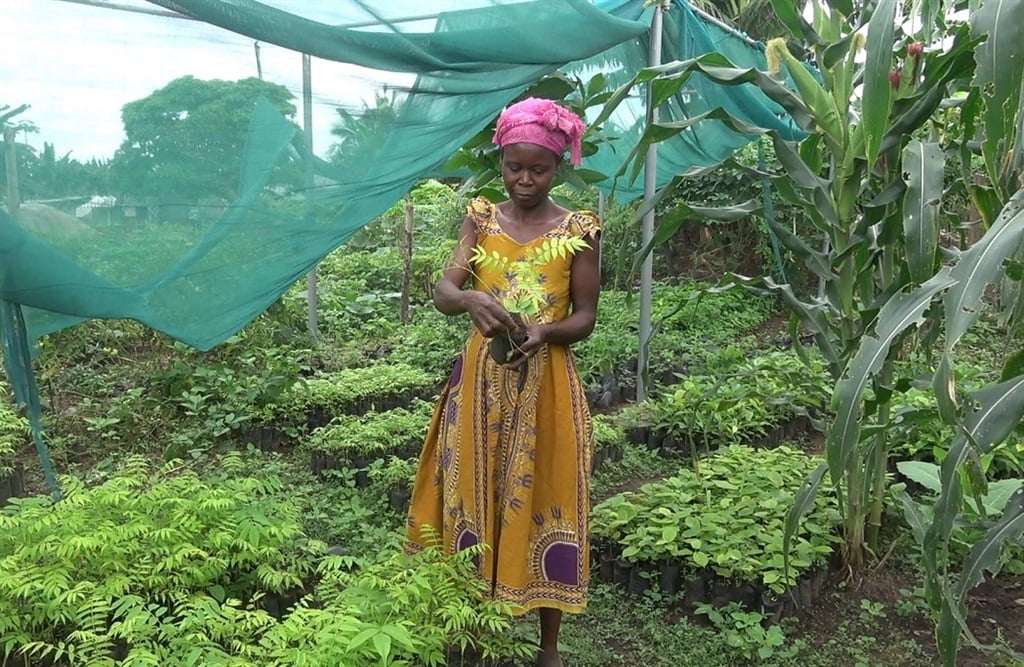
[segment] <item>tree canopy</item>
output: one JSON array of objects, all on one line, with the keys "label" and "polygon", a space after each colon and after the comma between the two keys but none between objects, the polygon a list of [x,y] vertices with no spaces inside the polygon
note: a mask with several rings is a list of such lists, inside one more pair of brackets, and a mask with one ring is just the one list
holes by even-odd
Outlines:
[{"label": "tree canopy", "polygon": [[189,75],[175,80],[145,98],[126,104],[121,111],[126,138],[116,152],[111,165],[112,179],[126,196],[154,197],[169,201],[195,201],[208,197],[230,200],[234,198],[249,125],[256,102],[263,96],[287,118],[293,118],[296,112],[291,92],[282,85],[249,78],[237,81],[201,80]]}]

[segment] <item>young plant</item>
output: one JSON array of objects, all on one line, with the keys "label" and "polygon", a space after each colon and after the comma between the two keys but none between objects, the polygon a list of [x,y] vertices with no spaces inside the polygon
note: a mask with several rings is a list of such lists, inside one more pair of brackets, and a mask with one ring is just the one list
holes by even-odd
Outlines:
[{"label": "young plant", "polygon": [[390,456],[377,467],[371,470],[371,479],[385,493],[395,489],[406,490],[410,489],[414,481],[418,467],[418,459],[410,459],[394,456]]},{"label": "young plant", "polygon": [[[544,311],[549,304],[548,295],[545,289],[546,278],[543,272],[546,266],[555,259],[564,259],[590,246],[584,239],[576,237],[557,237],[544,240],[541,244],[529,249],[525,255],[515,258],[508,257],[494,250],[489,252],[479,245],[471,249],[470,262],[479,270],[487,270],[503,275],[506,281],[504,285],[485,285],[499,300],[505,309],[522,325],[534,322],[544,322]],[[519,347],[525,338],[524,334],[510,332],[508,336],[495,338],[499,343],[492,343],[491,352],[497,361],[502,363],[510,361],[521,352]]]},{"label": "young plant", "polygon": [[700,615],[706,615],[709,620],[722,635],[728,645],[734,649],[746,660],[767,660],[773,657],[786,657],[793,652],[785,650],[786,637],[781,627],[777,625],[766,625],[767,618],[762,612],[746,610],[736,602],[731,602],[725,606],[718,608],[708,603],[697,604],[695,612]]},{"label": "young plant", "polygon": [[[29,435],[29,428],[28,421],[13,409],[6,400],[1,400],[0,405],[0,480],[6,479],[13,471],[14,457],[20,447],[28,441]],[[0,384],[0,393],[5,391],[6,387]]]},{"label": "young plant", "polygon": [[114,477],[91,489],[76,478],[64,478],[65,498],[55,503],[43,497],[30,498],[0,512],[0,616],[0,658],[49,658],[68,665],[112,664],[112,651],[126,651],[125,664],[148,661],[170,666],[220,663],[271,621],[256,605],[261,596],[302,589],[324,545],[307,540],[300,529],[298,507],[281,493],[281,481],[269,474],[260,479],[245,476],[246,464],[237,452],[219,459],[220,472],[204,480],[177,460],[156,471],[141,457],[130,457]]},{"label": "young plant", "polygon": [[632,562],[677,562],[689,571],[733,582],[753,584],[780,595],[797,584],[799,576],[824,565],[838,541],[839,516],[835,497],[820,496],[791,547],[791,567],[787,570],[783,556],[782,529],[788,508],[805,475],[817,465],[817,460],[799,451],[783,446],[772,450],[735,446],[716,451],[703,462],[699,473],[689,470],[643,486],[639,490],[613,496],[593,507],[591,533],[606,548]]},{"label": "young plant", "polygon": [[542,271],[547,264],[556,258],[564,259],[583,249],[590,247],[584,239],[576,237],[558,237],[545,240],[541,245],[533,248],[524,256],[514,259],[505,256],[495,251],[488,252],[480,245],[472,249],[471,260],[477,267],[504,273],[508,279],[507,287],[499,288],[501,303],[510,313],[521,316],[525,319],[540,316],[548,303]]},{"label": "young plant", "polygon": [[368,411],[410,404],[414,398],[430,396],[438,380],[431,374],[406,364],[392,363],[375,365],[359,368],[349,368],[303,380],[294,384],[275,401],[259,411],[256,421],[262,423],[304,423],[314,415],[328,422],[330,417],[343,414],[361,414]]},{"label": "young plant", "polygon": [[535,653],[536,647],[512,635],[512,606],[488,598],[486,583],[475,574],[474,558],[482,557],[486,546],[477,545],[448,557],[434,545],[410,557],[400,553],[380,562],[350,572],[338,558],[324,561],[321,570],[323,577],[314,594],[315,604],[300,605],[280,624],[265,634],[251,654],[257,665],[344,665],[354,667],[373,667],[381,665],[419,665],[439,667],[449,664],[449,650],[465,654],[479,654],[485,661],[521,657]]}]

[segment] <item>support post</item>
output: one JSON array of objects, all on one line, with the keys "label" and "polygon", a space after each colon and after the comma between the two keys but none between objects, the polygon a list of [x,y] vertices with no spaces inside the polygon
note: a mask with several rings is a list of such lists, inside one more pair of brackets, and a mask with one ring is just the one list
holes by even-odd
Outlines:
[{"label": "support post", "polygon": [[[598,195],[598,218],[601,224],[603,229],[606,222],[607,199],[603,190],[599,190]],[[598,259],[599,265],[599,280],[603,273],[602,257],[599,255]]]},{"label": "support post", "polygon": [[[648,396],[647,376],[649,361],[649,344],[652,328],[651,318],[653,271],[653,249],[645,259],[641,267],[639,334],[637,362],[636,397],[638,403]],[[650,66],[661,65],[662,53],[663,16],[670,6],[669,0],[664,0],[656,5],[653,17],[650,38],[649,61]],[[644,172],[644,199],[649,201],[655,195],[657,172],[657,144],[652,143],[647,150]],[[641,231],[641,247],[646,248],[654,237],[655,212],[652,207],[643,217]],[[659,114],[653,103],[653,81],[648,84],[647,99],[647,110],[648,124],[657,123]]]},{"label": "support post", "polygon": [[4,160],[7,185],[6,197],[7,211],[11,218],[17,220],[20,206],[20,195],[17,165],[16,142],[16,129],[9,126],[3,129],[4,145]]},{"label": "support post", "polygon": [[[313,194],[314,179],[311,76],[311,57],[307,54],[302,54],[303,74],[304,137],[305,143],[305,214],[306,224],[313,224],[315,213],[315,204]],[[307,325],[312,345],[317,345],[319,338],[317,313],[318,309],[318,290],[316,270],[314,266],[307,274],[307,296],[308,320]]]},{"label": "support post", "polygon": [[260,45],[259,41],[254,41],[254,48],[255,58],[257,70],[257,74],[260,81],[264,80],[263,79],[263,74],[261,58]]},{"label": "support post", "polygon": [[403,262],[403,270],[401,290],[400,318],[401,324],[408,324],[410,320],[410,310],[413,246],[414,216],[414,205],[409,201],[405,207],[404,232],[402,238]]}]

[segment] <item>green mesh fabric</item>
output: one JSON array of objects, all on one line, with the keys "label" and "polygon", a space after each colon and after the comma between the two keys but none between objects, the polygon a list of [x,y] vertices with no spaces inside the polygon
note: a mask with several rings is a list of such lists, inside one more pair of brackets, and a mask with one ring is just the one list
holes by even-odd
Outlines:
[{"label": "green mesh fabric", "polygon": [[[786,140],[798,140],[803,134],[782,107],[775,103],[753,86],[726,87],[716,84],[697,73],[691,77],[684,89],[659,110],[660,121],[678,121],[720,107],[749,124],[777,132]],[[738,67],[766,70],[767,66],[763,47],[700,17],[685,3],[675,2],[665,15],[662,49],[662,62],[687,60],[715,51],[723,54]],[[705,120],[658,146],[657,186],[661,186],[693,167],[706,167],[720,162],[733,152],[751,141],[752,137],[738,133],[718,120]],[[647,113],[643,91],[639,91],[609,121],[606,133],[622,137],[587,160],[587,167],[608,174],[615,174],[643,131]],[[649,33],[644,33],[638,39],[625,42],[595,57],[571,64],[563,69],[584,73],[599,70],[605,72],[614,86],[624,84],[641,67],[648,62]],[[614,183],[615,196],[627,201],[643,195],[643,178],[631,182],[624,178]],[[649,25],[651,10],[644,10],[635,3],[621,3],[636,11],[645,11],[640,19]],[[598,185],[611,191],[613,184],[611,180]]]},{"label": "green mesh fabric", "polygon": [[[266,196],[268,182],[283,162],[302,165],[302,135],[268,103],[255,108],[235,200],[218,217],[178,222],[140,220],[127,226],[84,220],[71,231],[61,225],[20,227],[0,212],[0,297],[24,307],[30,340],[86,318],[127,318],[137,320],[199,349],[209,349],[242,328],[355,231],[388,208],[421,178],[437,172],[445,160],[530,84],[559,68],[593,72],[596,66],[620,81],[647,64],[648,13],[638,1],[535,0],[526,2],[487,0],[435,0],[416,4],[418,14],[429,18],[408,22],[388,18],[400,3],[341,1],[334,3],[357,29],[331,25],[250,0],[150,0],[156,5],[246,36],[325,59],[341,61],[372,71],[408,73],[414,84],[393,93],[390,113],[355,120],[364,138],[331,164],[318,160],[313,204],[284,206]],[[763,65],[763,53],[676,4],[666,19],[665,59],[689,57],[715,49],[724,51],[740,64]],[[723,88],[695,79],[692,87],[672,102],[665,115],[679,117],[720,105],[752,123],[786,131],[790,122],[765,98],[751,88]],[[719,161],[749,139],[711,120],[661,147],[661,181],[690,167]],[[587,166],[613,174],[640,128],[643,112],[638,99],[616,119],[622,138],[618,145],[588,159]]]},{"label": "green mesh fabric", "polygon": [[363,68],[415,74],[415,84],[396,96],[393,114],[381,121],[366,122],[366,138],[337,164],[319,163],[314,220],[303,215],[304,205],[282,206],[262,194],[281,160],[301,161],[302,140],[296,128],[267,104],[255,109],[237,199],[216,219],[110,225],[83,220],[69,232],[66,226],[38,226],[29,231],[13,224],[5,214],[0,220],[0,261],[3,267],[0,297],[25,306],[30,339],[85,318],[128,318],[138,320],[194,347],[207,350],[242,328],[361,226],[383,212],[489,122],[500,109],[535,80],[574,60],[584,58],[636,37],[646,29],[643,23],[616,17],[583,0],[512,2],[451,1],[414,3],[416,14],[437,14],[432,20],[390,24],[383,11],[401,3],[336,2],[350,23],[377,24],[355,29],[332,26],[246,0],[160,0],[154,4],[259,40],[280,45],[323,59],[344,61]]}]

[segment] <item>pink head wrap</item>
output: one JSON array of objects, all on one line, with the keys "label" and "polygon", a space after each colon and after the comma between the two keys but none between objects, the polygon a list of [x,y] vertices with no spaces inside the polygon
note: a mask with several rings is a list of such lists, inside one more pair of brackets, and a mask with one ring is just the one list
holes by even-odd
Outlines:
[{"label": "pink head wrap", "polygon": [[499,117],[493,143],[501,147],[517,143],[532,143],[546,148],[561,157],[567,148],[571,148],[570,160],[573,165],[580,165],[582,157],[581,138],[586,128],[583,122],[578,115],[548,99],[536,98],[529,98],[509,106]]}]

